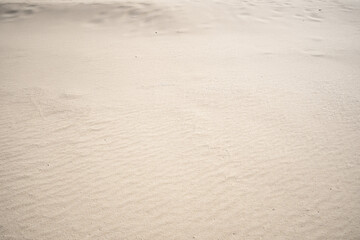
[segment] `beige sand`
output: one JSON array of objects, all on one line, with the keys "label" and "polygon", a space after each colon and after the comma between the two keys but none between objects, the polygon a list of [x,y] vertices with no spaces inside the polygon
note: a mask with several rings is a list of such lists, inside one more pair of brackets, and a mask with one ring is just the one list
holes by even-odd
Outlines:
[{"label": "beige sand", "polygon": [[157,0],[144,2],[122,1],[85,4],[79,1],[46,1],[0,4],[0,239],[68,240],[79,239],[149,240],[166,239],[223,239],[360,239],[360,2],[355,0],[312,1],[308,0],[281,1],[253,0],[182,1]]}]

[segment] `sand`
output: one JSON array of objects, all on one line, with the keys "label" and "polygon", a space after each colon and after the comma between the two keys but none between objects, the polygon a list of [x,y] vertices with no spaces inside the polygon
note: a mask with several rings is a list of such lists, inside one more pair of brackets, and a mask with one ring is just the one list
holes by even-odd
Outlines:
[{"label": "sand", "polygon": [[355,0],[337,0],[315,1],[308,0],[278,1],[195,0],[91,1],[1,1],[0,10],[0,240],[101,239],[127,240],[188,239],[220,240],[237,239],[360,239],[360,2]]}]

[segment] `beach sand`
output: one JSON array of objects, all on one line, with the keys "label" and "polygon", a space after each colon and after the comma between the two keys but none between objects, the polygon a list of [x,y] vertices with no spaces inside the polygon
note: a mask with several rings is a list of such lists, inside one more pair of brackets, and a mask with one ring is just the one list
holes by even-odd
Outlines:
[{"label": "beach sand", "polygon": [[221,0],[63,1],[0,1],[0,240],[61,240],[88,239],[139,240],[202,239],[206,240],[265,239],[303,239],[352,240],[360,238],[360,2],[355,0],[285,0],[281,1],[253,0]]}]

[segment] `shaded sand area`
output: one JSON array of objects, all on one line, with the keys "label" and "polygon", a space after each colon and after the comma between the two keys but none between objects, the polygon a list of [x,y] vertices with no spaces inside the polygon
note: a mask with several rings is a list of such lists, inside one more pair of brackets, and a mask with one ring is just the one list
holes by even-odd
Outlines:
[{"label": "shaded sand area", "polygon": [[295,1],[176,0],[83,2],[50,1],[0,1],[0,240],[99,239],[127,240],[198,239],[210,240],[253,239],[360,239],[360,2],[355,0]]}]

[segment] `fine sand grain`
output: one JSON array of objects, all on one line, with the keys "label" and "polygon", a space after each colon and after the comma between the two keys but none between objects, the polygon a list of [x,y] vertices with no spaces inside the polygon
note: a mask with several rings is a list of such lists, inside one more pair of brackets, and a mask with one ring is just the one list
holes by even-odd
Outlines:
[{"label": "fine sand grain", "polygon": [[0,240],[7,240],[110,240],[177,240],[194,239],[213,240],[272,239],[300,240],[305,239],[360,240],[360,2],[356,0],[281,0],[222,0],[64,1],[8,1],[0,0]]}]

